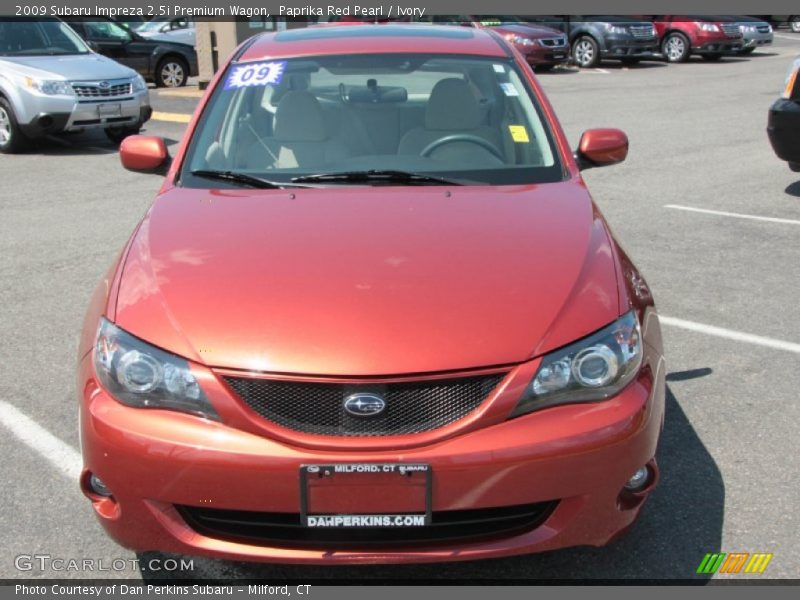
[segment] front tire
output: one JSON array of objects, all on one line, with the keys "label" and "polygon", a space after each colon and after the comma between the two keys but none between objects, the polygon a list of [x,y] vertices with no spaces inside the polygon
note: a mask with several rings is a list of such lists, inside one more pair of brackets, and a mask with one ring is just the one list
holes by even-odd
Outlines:
[{"label": "front tire", "polygon": [[166,87],[175,88],[185,86],[188,80],[188,65],[183,59],[175,57],[166,57],[160,61],[157,67],[155,75],[155,82],[158,87]]},{"label": "front tire", "polygon": [[662,42],[662,53],[668,62],[675,63],[685,62],[689,59],[691,50],[689,39],[684,34],[677,32],[671,32],[666,36]]},{"label": "front tire", "polygon": [[28,145],[28,140],[21,131],[11,104],[4,98],[0,97],[0,153],[9,154],[17,153],[23,151]]},{"label": "front tire", "polygon": [[116,145],[120,145],[124,139],[132,135],[136,135],[140,132],[141,126],[137,124],[133,126],[129,126],[109,127],[104,130],[106,135],[110,141]]},{"label": "front tire", "polygon": [[573,61],[581,68],[594,68],[600,63],[600,53],[598,44],[591,36],[581,36],[574,42],[572,50]]}]

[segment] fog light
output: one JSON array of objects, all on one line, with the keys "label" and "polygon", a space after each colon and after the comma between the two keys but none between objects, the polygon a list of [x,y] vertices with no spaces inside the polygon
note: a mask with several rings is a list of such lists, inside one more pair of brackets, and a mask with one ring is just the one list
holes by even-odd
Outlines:
[{"label": "fog light", "polygon": [[110,489],[106,486],[104,482],[95,475],[91,473],[89,480],[89,484],[91,491],[100,496],[107,497],[113,496]]},{"label": "fog light", "polygon": [[650,476],[648,466],[643,466],[637,470],[624,486],[626,490],[633,492],[641,490],[649,483]]}]

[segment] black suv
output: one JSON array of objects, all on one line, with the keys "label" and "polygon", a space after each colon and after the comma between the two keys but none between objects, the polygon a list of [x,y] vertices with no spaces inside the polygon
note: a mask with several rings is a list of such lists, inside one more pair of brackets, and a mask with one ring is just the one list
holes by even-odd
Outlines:
[{"label": "black suv", "polygon": [[189,77],[198,75],[197,55],[193,47],[186,44],[145,39],[123,25],[102,17],[91,16],[89,17],[68,17],[61,19],[67,23],[97,52],[134,69],[146,79],[154,82],[158,87],[178,87],[186,85]]},{"label": "black suv", "polygon": [[653,23],[624,16],[568,16],[564,15],[546,16],[519,16],[525,21],[543,24],[562,31],[568,34],[573,62],[582,68],[595,67],[604,59],[615,59],[627,64],[634,64],[643,58],[649,58],[659,51],[657,35]]}]

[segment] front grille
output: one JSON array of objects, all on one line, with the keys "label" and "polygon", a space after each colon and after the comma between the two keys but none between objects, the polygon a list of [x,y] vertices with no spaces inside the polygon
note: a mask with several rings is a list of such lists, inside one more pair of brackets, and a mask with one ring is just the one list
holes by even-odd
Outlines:
[{"label": "front grille", "polygon": [[728,37],[741,37],[741,32],[738,24],[725,23],[720,25],[722,32]]},{"label": "front grille", "polygon": [[132,90],[132,84],[128,82],[109,85],[105,88],[99,84],[87,83],[73,83],[72,86],[76,96],[83,98],[100,98],[120,96],[130,94]]},{"label": "front grille", "polygon": [[654,27],[647,25],[633,25],[628,28],[632,36],[637,39],[650,39],[655,36]]},{"label": "front grille", "polygon": [[553,38],[545,38],[539,40],[545,47],[557,47],[566,46],[566,37],[557,37]]},{"label": "front grille", "polygon": [[216,509],[204,507],[175,506],[179,513],[189,526],[202,535],[220,539],[291,547],[328,546],[339,548],[346,546],[352,547],[432,544],[474,540],[484,538],[505,537],[530,531],[541,525],[552,513],[557,505],[557,500],[526,505],[471,510],[433,511],[431,526],[396,528],[319,528],[302,526],[299,513],[273,513]]},{"label": "front grille", "polygon": [[[235,377],[224,378],[236,394],[253,410],[266,419],[287,428],[306,433],[331,436],[386,436],[419,433],[439,428],[459,420],[474,410],[484,401],[503,378],[503,373],[447,380],[439,380],[376,384],[333,384],[297,382]],[[344,410],[344,400],[354,393],[367,393],[379,395],[385,402],[386,408],[379,414],[367,416],[353,416]]]}]

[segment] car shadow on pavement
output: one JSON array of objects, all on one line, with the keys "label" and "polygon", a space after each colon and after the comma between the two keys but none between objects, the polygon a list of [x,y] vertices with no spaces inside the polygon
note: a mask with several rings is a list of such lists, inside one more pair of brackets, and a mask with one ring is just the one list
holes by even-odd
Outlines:
[{"label": "car shadow on pavement", "polygon": [[662,68],[668,66],[666,62],[661,62],[656,58],[649,58],[633,64],[628,64],[618,61],[610,61],[601,63],[598,67],[608,70],[616,71],[627,70],[645,70],[653,68]]},{"label": "car shadow on pavement", "polygon": [[[112,142],[102,134],[80,133],[70,135],[50,136],[34,141],[32,146],[24,155],[58,156],[71,156],[115,154],[119,152],[119,145]],[[169,138],[163,138],[168,148],[175,145],[180,141]]]},{"label": "car shadow on pavement", "polygon": [[[194,558],[194,570],[171,573],[166,580],[163,572],[148,572],[145,568],[151,558],[171,558],[161,553],[139,554],[142,578],[147,581],[202,580],[255,581],[269,580],[274,584],[282,579],[301,583],[331,581],[361,583],[373,579],[376,584],[391,582],[401,583],[450,580],[454,583],[486,580],[527,581],[548,580],[693,579],[702,585],[710,576],[695,573],[705,554],[720,551],[724,510],[725,489],[721,474],[714,459],[690,423],[669,386],[667,390],[665,425],[657,455],[661,472],[661,483],[649,500],[637,523],[624,537],[606,547],[596,548],[583,547],[508,558],[466,562],[413,565],[339,566],[302,566],[268,565]],[[707,375],[711,370],[699,369],[688,372],[686,378]]]},{"label": "car shadow on pavement", "polygon": [[791,184],[785,188],[784,192],[789,195],[796,197],[800,197],[800,181],[796,181]]}]

